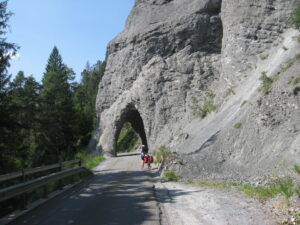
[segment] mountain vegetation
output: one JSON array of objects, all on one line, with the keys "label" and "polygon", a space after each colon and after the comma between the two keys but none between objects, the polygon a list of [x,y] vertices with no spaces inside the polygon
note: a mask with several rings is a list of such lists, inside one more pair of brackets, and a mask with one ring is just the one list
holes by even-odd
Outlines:
[{"label": "mountain vegetation", "polygon": [[[97,90],[97,85],[100,81],[105,69],[105,62],[98,61],[96,64],[83,70],[81,82],[79,83],[74,82],[74,73],[72,69],[65,65],[57,47],[54,47],[50,55],[41,84],[37,83],[32,76],[26,77],[23,71],[20,71],[11,82],[9,76],[6,77],[6,85],[1,89],[5,95],[5,101],[1,101],[1,110],[6,109],[0,113],[6,113],[6,116],[1,117],[2,121],[1,132],[6,135],[1,135],[1,170],[1,174],[23,168],[27,168],[54,163],[74,158],[77,153],[83,150],[88,143],[93,130],[96,119],[94,107]],[[4,72],[0,75],[4,77]]]},{"label": "mountain vegetation", "polygon": [[0,174],[27,168],[49,164],[74,158],[78,152],[82,151],[88,143],[95,125],[96,118],[95,109],[95,101],[99,83],[105,71],[105,62],[99,61],[93,66],[87,66],[82,73],[81,81],[78,83],[74,82],[75,75],[72,69],[64,63],[57,47],[54,47],[49,57],[41,83],[37,82],[33,76],[26,77],[23,71],[19,71],[13,80],[7,71],[11,57],[16,54],[19,47],[15,44],[7,42],[6,37],[6,32],[8,25],[8,21],[12,13],[7,11],[7,1],[0,2],[0,120]]}]

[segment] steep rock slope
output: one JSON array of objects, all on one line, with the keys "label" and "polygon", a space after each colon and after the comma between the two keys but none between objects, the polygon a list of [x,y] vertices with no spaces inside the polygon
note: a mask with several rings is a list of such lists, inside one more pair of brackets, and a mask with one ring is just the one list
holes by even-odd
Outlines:
[{"label": "steep rock slope", "polygon": [[[162,145],[170,146],[172,151],[178,152],[183,162],[172,166],[184,177],[202,177],[216,179],[248,179],[273,172],[275,168],[282,167],[277,173],[285,172],[287,168],[296,162],[300,151],[299,94],[295,80],[299,73],[299,63],[295,56],[300,53],[299,44],[295,37],[300,34],[295,30],[288,29],[286,22],[296,4],[294,0],[285,1],[273,0],[264,1],[244,0],[229,0],[221,2],[220,0],[137,0],[127,20],[125,30],[109,43],[106,72],[100,85],[97,101],[97,110],[99,118],[98,149],[107,155],[115,155],[117,137],[124,122],[129,122],[140,135],[142,142],[148,145],[150,150]],[[261,73],[271,76],[278,74],[267,94],[258,91]]]}]

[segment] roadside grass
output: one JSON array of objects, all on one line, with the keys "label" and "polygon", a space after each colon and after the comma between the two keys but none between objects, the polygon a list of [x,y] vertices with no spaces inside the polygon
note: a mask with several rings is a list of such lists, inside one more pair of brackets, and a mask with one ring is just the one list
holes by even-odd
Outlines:
[{"label": "roadside grass", "polygon": [[295,194],[297,194],[297,189],[296,189],[292,179],[289,177],[285,177],[273,181],[273,182],[268,185],[264,186],[254,186],[247,184],[242,185],[236,182],[219,182],[197,181],[189,180],[185,183],[188,184],[192,184],[207,187],[209,187],[221,189],[231,189],[233,188],[240,192],[241,192],[250,197],[262,200],[270,199],[275,197],[279,195],[281,195],[285,197],[286,204],[288,205],[290,204],[289,199]]},{"label": "roadside grass", "polygon": [[91,169],[95,167],[101,162],[105,159],[104,156],[90,156],[85,153],[81,152],[76,154],[76,158],[81,159],[82,161],[82,166],[83,166],[88,169],[90,170]]},{"label": "roadside grass", "polygon": [[160,146],[158,149],[153,152],[154,162],[155,164],[165,162],[172,154],[168,149],[166,146]]},{"label": "roadside grass", "polygon": [[191,180],[190,180],[186,183],[191,184],[193,184],[206,187],[209,187],[221,189],[230,189],[230,188],[238,186],[238,183],[232,182],[213,182],[203,181],[195,182]]},{"label": "roadside grass", "polygon": [[170,171],[165,171],[164,175],[164,179],[165,177],[168,181],[172,181],[177,182],[180,180],[180,177],[176,175],[175,171],[169,170]]},{"label": "roadside grass", "polygon": [[242,124],[241,122],[238,122],[234,124],[234,128],[238,129],[241,128]]},{"label": "roadside grass", "polygon": [[244,184],[246,185],[239,186],[237,190],[244,193],[245,194],[250,197],[261,199],[267,199],[272,198],[280,194],[280,192],[279,188],[273,185],[272,185],[265,187],[258,187],[252,186],[248,184]]}]

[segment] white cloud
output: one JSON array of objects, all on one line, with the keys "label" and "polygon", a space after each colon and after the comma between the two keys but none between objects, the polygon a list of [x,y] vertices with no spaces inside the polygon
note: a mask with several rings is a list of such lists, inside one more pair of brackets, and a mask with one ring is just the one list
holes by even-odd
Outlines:
[{"label": "white cloud", "polygon": [[5,55],[3,56],[10,56],[11,59],[17,59],[21,57],[22,56],[18,53],[13,54],[13,52],[8,52],[3,54]]},{"label": "white cloud", "polygon": [[21,57],[22,56],[18,53],[17,53],[13,55],[12,54],[11,59],[17,59]]}]

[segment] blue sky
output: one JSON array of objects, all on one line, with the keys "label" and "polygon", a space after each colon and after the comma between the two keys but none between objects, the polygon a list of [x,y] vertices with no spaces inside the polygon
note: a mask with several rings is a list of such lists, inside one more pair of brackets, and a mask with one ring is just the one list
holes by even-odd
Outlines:
[{"label": "blue sky", "polygon": [[126,19],[134,3],[134,0],[36,0],[9,0],[7,9],[15,14],[9,20],[10,30],[7,35],[7,41],[18,44],[20,48],[18,52],[19,56],[12,60],[9,71],[14,77],[19,70],[24,71],[26,76],[33,75],[39,83],[42,78],[49,55],[54,46],[58,48],[65,64],[74,70],[78,81],[80,80],[80,73],[84,68],[88,60],[92,66],[98,60],[104,60],[108,42],[114,38],[117,34],[123,30]]}]

